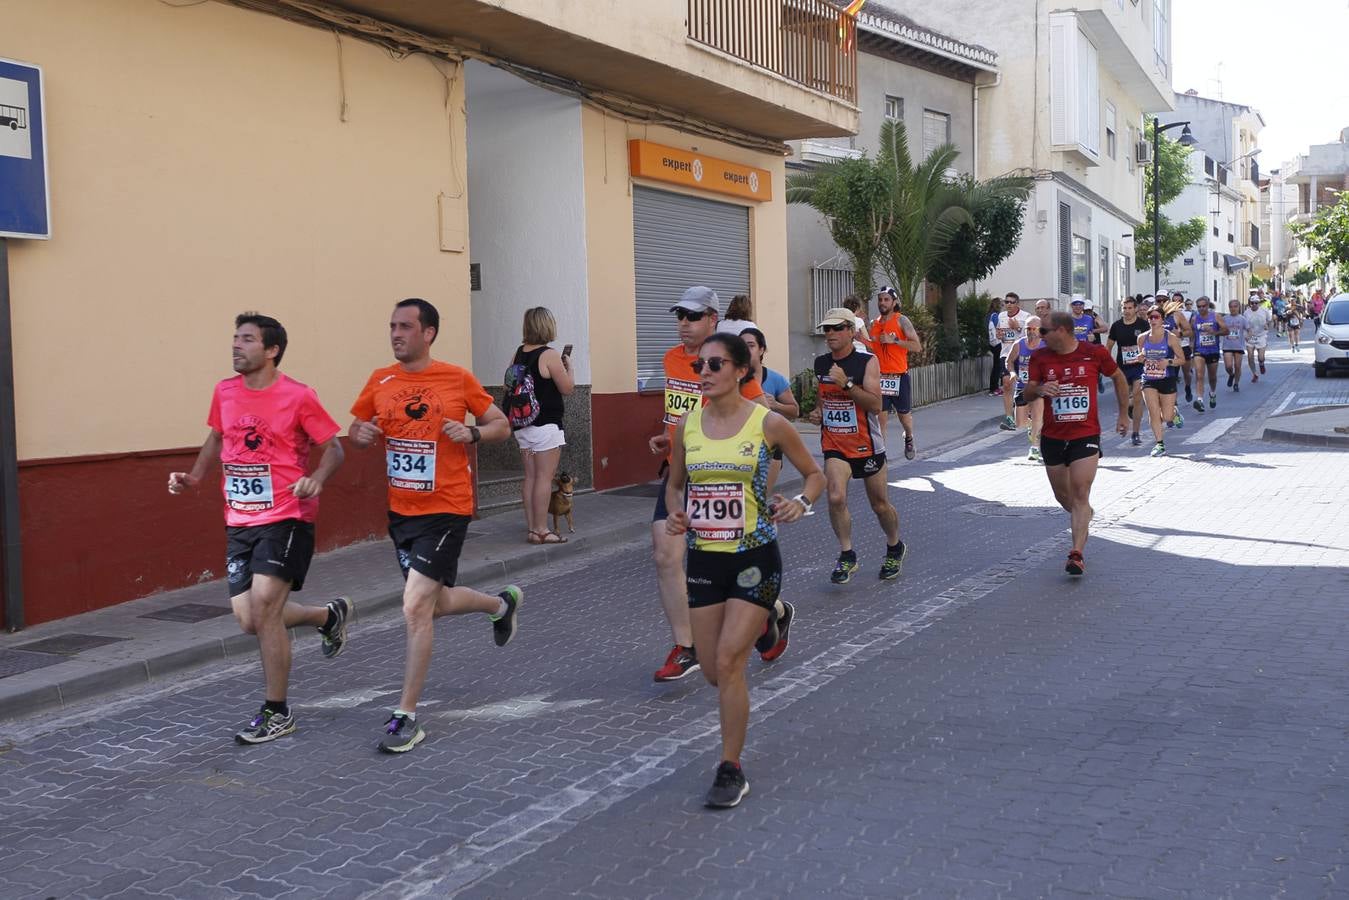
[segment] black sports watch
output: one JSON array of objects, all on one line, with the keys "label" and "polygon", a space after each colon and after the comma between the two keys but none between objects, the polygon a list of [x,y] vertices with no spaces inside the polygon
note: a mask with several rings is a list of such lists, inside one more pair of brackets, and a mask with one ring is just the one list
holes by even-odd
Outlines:
[{"label": "black sports watch", "polygon": [[481,439],[481,434],[479,428],[475,426],[468,426],[471,433],[471,443],[478,443]]},{"label": "black sports watch", "polygon": [[849,391],[855,386],[854,379],[848,378],[844,385],[845,390]]}]

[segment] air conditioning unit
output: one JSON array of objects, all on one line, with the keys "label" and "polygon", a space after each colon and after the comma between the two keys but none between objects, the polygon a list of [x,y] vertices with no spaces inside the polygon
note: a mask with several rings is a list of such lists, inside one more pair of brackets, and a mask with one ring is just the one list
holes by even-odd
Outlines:
[{"label": "air conditioning unit", "polygon": [[1135,159],[1136,163],[1146,165],[1151,163],[1153,159],[1153,152],[1151,143],[1147,141],[1139,141],[1135,146]]}]

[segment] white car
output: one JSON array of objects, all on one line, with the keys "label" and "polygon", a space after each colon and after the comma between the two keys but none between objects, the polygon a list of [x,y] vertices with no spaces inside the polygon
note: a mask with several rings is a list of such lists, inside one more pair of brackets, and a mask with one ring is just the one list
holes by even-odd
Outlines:
[{"label": "white car", "polygon": [[1316,377],[1326,377],[1329,372],[1340,370],[1349,371],[1349,293],[1339,293],[1330,299],[1322,313],[1321,325],[1317,330],[1314,343],[1315,353],[1314,367]]}]

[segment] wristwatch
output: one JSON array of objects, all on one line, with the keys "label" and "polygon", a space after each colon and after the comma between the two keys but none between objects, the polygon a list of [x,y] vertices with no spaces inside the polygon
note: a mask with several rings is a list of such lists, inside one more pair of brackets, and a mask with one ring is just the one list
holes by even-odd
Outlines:
[{"label": "wristwatch", "polygon": [[845,390],[849,391],[855,386],[854,379],[848,378],[843,386]]},{"label": "wristwatch", "polygon": [[793,500],[801,504],[804,508],[805,514],[811,514],[813,503],[809,501],[803,493],[794,496]]},{"label": "wristwatch", "polygon": [[475,426],[468,426],[471,434],[471,443],[478,443],[481,439],[480,429]]}]

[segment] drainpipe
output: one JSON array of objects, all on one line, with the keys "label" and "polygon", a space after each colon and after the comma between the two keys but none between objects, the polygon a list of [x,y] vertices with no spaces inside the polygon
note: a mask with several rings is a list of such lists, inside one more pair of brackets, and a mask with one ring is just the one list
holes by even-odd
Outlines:
[{"label": "drainpipe", "polygon": [[972,158],[972,177],[977,180],[979,176],[978,156],[979,148],[978,142],[979,128],[979,98],[978,93],[981,89],[1000,86],[1003,74],[999,71],[991,83],[983,84],[975,82],[972,86],[973,149]]},{"label": "drainpipe", "polygon": [[24,628],[21,543],[17,468],[16,421],[7,239],[0,236],[0,541],[0,564],[5,572],[3,585],[5,626],[10,633]]}]

